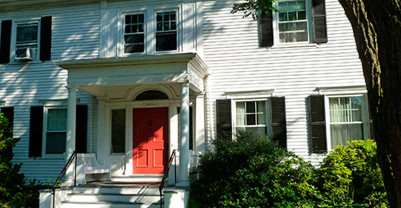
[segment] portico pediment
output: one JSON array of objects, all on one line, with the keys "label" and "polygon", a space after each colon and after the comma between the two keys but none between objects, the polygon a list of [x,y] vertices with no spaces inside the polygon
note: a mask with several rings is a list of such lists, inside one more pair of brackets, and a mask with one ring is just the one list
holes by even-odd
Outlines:
[{"label": "portico pediment", "polygon": [[190,82],[192,88],[197,91],[203,91],[203,80],[205,76],[209,74],[208,68],[201,58],[195,53],[184,53],[180,54],[148,55],[147,56],[107,58],[84,60],[56,61],[55,64],[64,69],[68,70],[68,86],[74,87],[87,86],[101,86],[120,85],[146,83],[175,83]]}]

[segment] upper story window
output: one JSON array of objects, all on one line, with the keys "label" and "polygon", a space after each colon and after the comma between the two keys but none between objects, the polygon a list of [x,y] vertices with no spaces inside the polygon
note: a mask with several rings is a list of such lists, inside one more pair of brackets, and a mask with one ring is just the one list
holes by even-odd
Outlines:
[{"label": "upper story window", "polygon": [[278,25],[279,41],[280,43],[299,42],[303,42],[308,41],[308,29],[307,10],[305,0],[293,0],[289,1],[278,1]]},{"label": "upper story window", "polygon": [[259,22],[260,26],[259,28],[260,42],[260,47],[270,47],[274,45],[281,45],[299,43],[305,44],[306,43],[328,43],[326,20],[325,0],[279,0],[272,4],[279,11],[275,12],[268,12],[267,14],[262,10]]},{"label": "upper story window", "polygon": [[15,59],[18,60],[37,60],[38,48],[39,33],[38,26],[38,22],[35,22],[31,23],[25,23],[17,24],[16,38],[15,51]]},{"label": "upper story window", "polygon": [[145,38],[145,24],[144,20],[145,20],[144,14],[133,14],[131,15],[126,15],[125,18],[125,22],[124,43],[124,53],[139,53],[144,52]]},{"label": "upper story window", "polygon": [[31,18],[28,20],[5,20],[1,21],[1,37],[0,41],[2,45],[0,49],[0,64],[17,63],[27,61],[37,61],[35,60],[46,61],[51,60],[52,24],[52,16],[44,16],[40,18]]},{"label": "upper story window", "polygon": [[176,11],[171,11],[167,12],[159,12],[157,13],[157,17],[156,42],[156,51],[166,51],[177,50],[177,24]]}]

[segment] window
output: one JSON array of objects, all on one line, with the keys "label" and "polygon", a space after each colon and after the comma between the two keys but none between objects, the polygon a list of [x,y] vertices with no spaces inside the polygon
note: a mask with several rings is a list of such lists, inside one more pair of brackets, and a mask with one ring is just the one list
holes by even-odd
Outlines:
[{"label": "window", "polygon": [[126,15],[125,18],[125,22],[124,43],[124,53],[137,53],[144,52],[145,35],[144,20],[144,14],[133,14],[131,15]]},{"label": "window", "polygon": [[112,147],[111,152],[114,153],[125,153],[125,124],[126,124],[125,120],[126,116],[125,113],[126,113],[125,109],[120,109],[116,110],[112,110],[112,129],[111,134],[112,142]]},{"label": "window", "polygon": [[38,36],[39,38],[38,22],[35,22],[31,23],[25,23],[17,24],[16,42],[15,47],[16,47],[15,51],[15,55],[16,59],[18,59],[37,60],[38,56]]},{"label": "window", "polygon": [[308,41],[308,32],[307,9],[305,0],[289,0],[285,1],[278,1],[278,25],[279,41],[280,43],[299,42],[303,42]]},{"label": "window", "polygon": [[171,11],[167,12],[158,12],[156,16],[157,21],[156,26],[156,51],[166,51],[177,50],[177,28],[176,11]]},{"label": "window", "polygon": [[266,101],[248,101],[246,102],[236,102],[236,108],[235,112],[236,124],[235,128],[237,133],[240,131],[244,131],[249,132],[255,135],[262,136],[267,135],[267,124]]},{"label": "window", "polygon": [[67,110],[64,108],[45,108],[45,123],[44,128],[45,126],[44,133],[44,144],[45,148],[43,148],[45,152],[44,153],[48,155],[51,154],[64,154],[66,147],[66,128]]},{"label": "window", "polygon": [[366,124],[366,113],[365,102],[362,96],[356,96],[352,97],[328,97],[329,105],[329,124],[330,131],[331,147],[334,148],[338,145],[346,145],[346,141],[365,139],[365,129],[364,124]]}]

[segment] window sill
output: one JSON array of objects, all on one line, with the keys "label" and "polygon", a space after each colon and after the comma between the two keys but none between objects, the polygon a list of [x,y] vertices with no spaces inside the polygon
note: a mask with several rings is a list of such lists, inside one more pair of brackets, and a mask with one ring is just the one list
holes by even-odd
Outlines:
[{"label": "window sill", "polygon": [[21,62],[17,61],[13,61],[5,65],[22,65],[35,64],[39,64],[43,62],[38,60],[34,60],[32,61]]},{"label": "window sill", "polygon": [[272,49],[276,49],[291,48],[301,48],[299,47],[306,48],[319,48],[319,44],[315,43],[291,43],[289,44],[280,44],[274,45],[270,48]]}]

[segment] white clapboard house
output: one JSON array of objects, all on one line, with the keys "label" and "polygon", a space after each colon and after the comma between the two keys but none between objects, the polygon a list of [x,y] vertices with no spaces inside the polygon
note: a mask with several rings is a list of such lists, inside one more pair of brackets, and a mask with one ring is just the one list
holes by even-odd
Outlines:
[{"label": "white clapboard house", "polygon": [[[184,207],[188,197],[188,184],[200,156],[211,147],[213,140],[224,132],[235,134],[241,130],[271,137],[284,147],[317,165],[328,151],[339,145],[345,145],[347,140],[371,138],[366,98],[366,89],[351,26],[337,0],[280,0],[273,5],[279,10],[254,21],[251,17],[242,19],[243,13],[230,14],[233,4],[241,1],[230,0],[0,0],[0,109],[10,120],[13,126],[13,137],[21,138],[14,150],[14,162],[23,164],[21,170],[27,178],[41,180],[56,179],[65,166],[64,187],[53,192],[44,190],[41,194],[41,207]],[[166,187],[159,198],[159,185],[165,175]]]}]

